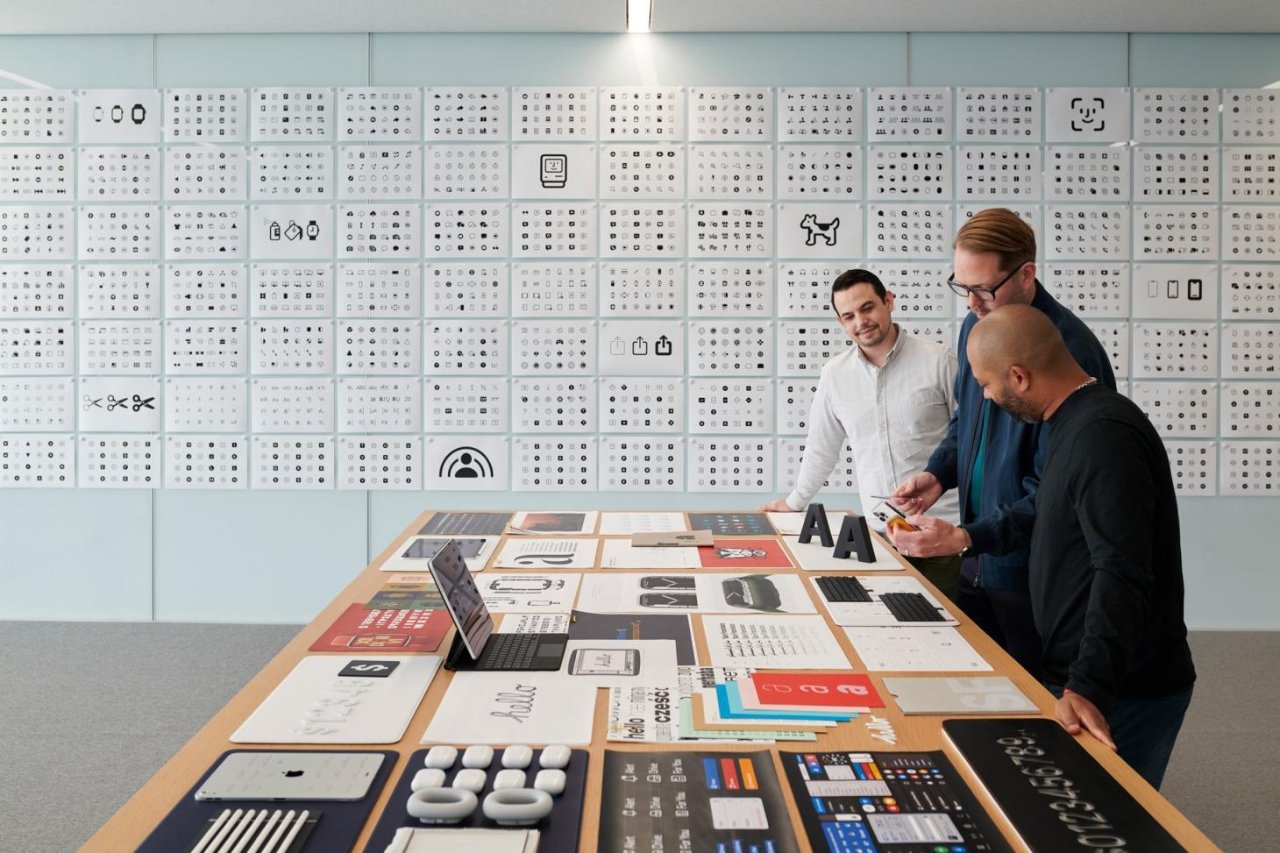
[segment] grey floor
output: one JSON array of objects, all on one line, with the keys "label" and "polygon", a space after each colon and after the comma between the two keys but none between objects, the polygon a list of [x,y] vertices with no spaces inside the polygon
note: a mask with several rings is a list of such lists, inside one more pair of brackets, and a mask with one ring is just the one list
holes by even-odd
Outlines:
[{"label": "grey floor", "polygon": [[[66,851],[76,849],[297,632],[297,627],[166,624],[93,624],[0,622],[0,851]],[[1278,849],[1273,823],[1280,812],[1280,739],[1274,729],[1280,698],[1276,661],[1280,659],[1280,633],[1201,633],[1191,636],[1200,681],[1164,784],[1164,794],[1226,851]]]}]

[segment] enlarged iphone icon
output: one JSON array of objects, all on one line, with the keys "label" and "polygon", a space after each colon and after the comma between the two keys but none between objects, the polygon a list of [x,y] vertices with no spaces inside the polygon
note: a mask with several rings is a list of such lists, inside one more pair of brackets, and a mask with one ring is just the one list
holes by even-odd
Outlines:
[{"label": "enlarged iphone icon", "polygon": [[565,187],[567,182],[567,172],[568,168],[567,155],[563,154],[542,154],[540,158],[540,179],[542,187],[558,189]]}]

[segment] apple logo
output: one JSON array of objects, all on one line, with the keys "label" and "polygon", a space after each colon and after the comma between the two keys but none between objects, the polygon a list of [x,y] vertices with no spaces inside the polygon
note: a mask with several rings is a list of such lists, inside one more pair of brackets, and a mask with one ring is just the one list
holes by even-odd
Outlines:
[{"label": "apple logo", "polygon": [[286,770],[283,775],[287,778],[296,778],[302,776],[304,772],[303,770]]}]

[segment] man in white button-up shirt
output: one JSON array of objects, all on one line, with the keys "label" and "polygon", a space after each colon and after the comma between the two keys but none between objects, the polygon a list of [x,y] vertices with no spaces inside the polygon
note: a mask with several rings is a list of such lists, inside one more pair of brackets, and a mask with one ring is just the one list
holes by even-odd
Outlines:
[{"label": "man in white button-up shirt", "polygon": [[[809,431],[795,488],[785,499],[776,500],[762,508],[767,511],[803,511],[830,475],[847,441],[852,450],[864,514],[908,477],[923,470],[934,448],[945,435],[955,405],[954,388],[958,360],[949,347],[904,332],[891,319],[894,297],[873,272],[857,269],[844,272],[832,284],[832,304],[839,322],[855,345],[824,365],[810,414]],[[949,598],[956,594],[960,562],[959,557],[907,558]],[[935,503],[934,512],[953,521],[958,520],[958,499],[954,491]],[[869,516],[868,521],[883,530],[883,525]]]}]

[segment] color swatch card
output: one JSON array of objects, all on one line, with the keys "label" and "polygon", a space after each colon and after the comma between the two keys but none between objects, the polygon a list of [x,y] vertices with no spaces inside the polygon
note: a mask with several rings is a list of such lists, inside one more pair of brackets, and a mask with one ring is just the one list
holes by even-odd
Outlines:
[{"label": "color swatch card", "polygon": [[496,568],[575,569],[594,568],[598,540],[571,538],[524,538],[507,538],[494,564]]},{"label": "color swatch card", "polygon": [[530,573],[496,574],[491,572],[476,578],[477,585],[486,605],[493,613],[537,613],[541,612],[568,613],[572,611],[581,576],[575,573],[534,574]]},{"label": "color swatch card", "polygon": [[640,574],[626,573],[594,574],[584,576],[578,603],[579,608],[597,612],[636,613],[671,611],[692,613],[816,613],[815,608],[800,578],[790,574]]},{"label": "color swatch card", "polygon": [[[782,541],[786,548],[795,559],[796,565],[807,571],[899,571],[905,568],[889,548],[875,536],[870,537],[875,560],[871,562],[862,562],[855,555],[845,558],[837,558],[833,556],[833,548],[823,546],[816,536],[811,539],[809,543],[799,543],[798,537],[783,536]],[[839,534],[840,525],[832,527],[833,537]]]},{"label": "color swatch card", "polygon": [[790,669],[849,669],[850,662],[822,616],[778,616],[736,615],[732,616],[706,616],[701,620],[712,666]]},{"label": "color swatch card", "polygon": [[590,534],[595,532],[597,517],[599,513],[595,511],[575,512],[528,511],[516,513],[510,522],[508,532],[515,534]]},{"label": "color swatch card", "polygon": [[884,678],[885,689],[892,694],[903,714],[1037,714],[1039,709],[1010,679],[1004,676],[961,678],[937,677]]},{"label": "color swatch card", "polygon": [[456,672],[422,739],[423,743],[508,744],[560,744],[581,745],[590,744],[595,708],[596,686],[588,682],[568,681],[557,672],[498,672],[464,671]]},{"label": "color swatch card", "polygon": [[440,609],[369,609],[360,604],[352,604],[343,613],[308,649],[317,652],[333,652],[351,650],[362,653],[386,650],[393,653],[432,652],[436,650],[451,624],[447,611]]},{"label": "color swatch card", "polygon": [[744,706],[788,710],[813,709],[811,710],[883,707],[884,704],[867,675],[854,673],[832,674],[828,673],[767,672],[756,671],[747,679],[751,684],[755,703],[749,702],[746,691],[742,692]]},{"label": "color swatch card", "polygon": [[923,628],[843,628],[845,633],[868,671],[990,671],[992,668],[963,637],[955,627]]},{"label": "color swatch card", "polygon": [[400,740],[442,661],[438,656],[368,656],[325,655],[304,657],[230,737],[233,743],[315,743],[354,744],[393,743]]},{"label": "color swatch card", "polygon": [[630,535],[640,532],[671,532],[684,531],[688,529],[683,513],[677,512],[605,512],[601,514],[599,535]]},{"label": "color swatch card", "polygon": [[398,553],[389,558],[380,565],[379,570],[389,572],[429,572],[428,564],[449,541],[455,541],[470,571],[475,572],[482,571],[495,551],[500,540],[499,536],[460,537],[440,536],[417,536],[412,538],[401,547]]},{"label": "color swatch card", "polygon": [[769,752],[625,752],[606,750],[597,849],[602,853],[664,853],[678,850],[715,851],[769,851],[773,853],[798,853],[796,842]]}]

